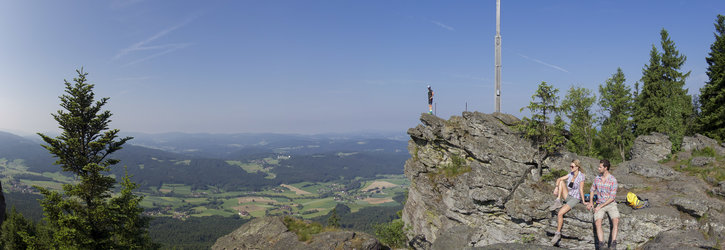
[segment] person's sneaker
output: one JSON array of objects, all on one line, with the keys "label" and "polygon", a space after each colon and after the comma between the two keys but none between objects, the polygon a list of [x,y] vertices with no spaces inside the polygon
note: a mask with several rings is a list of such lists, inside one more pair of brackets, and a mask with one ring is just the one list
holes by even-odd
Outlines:
[{"label": "person's sneaker", "polygon": [[600,242],[598,243],[598,247],[597,249],[601,250],[606,249],[606,244],[604,242]]},{"label": "person's sneaker", "polygon": [[556,210],[557,209],[558,209],[563,206],[563,205],[560,199],[557,198],[554,202],[555,203],[551,205],[549,209],[552,211]]},{"label": "person's sneaker", "polygon": [[616,249],[617,243],[616,241],[612,241],[609,247],[611,249]]},{"label": "person's sneaker", "polygon": [[557,243],[561,238],[561,234],[560,232],[556,232],[554,236],[551,241],[551,245],[553,246],[557,244]]}]

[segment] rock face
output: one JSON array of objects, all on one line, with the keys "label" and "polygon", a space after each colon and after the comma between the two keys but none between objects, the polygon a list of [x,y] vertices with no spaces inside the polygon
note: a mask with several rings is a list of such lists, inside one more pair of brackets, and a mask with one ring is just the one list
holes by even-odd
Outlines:
[{"label": "rock face", "polygon": [[722,197],[725,197],[725,181],[723,181],[719,183],[717,187],[713,188],[712,191],[713,193]]},{"label": "rock face", "polygon": [[646,244],[641,248],[648,250],[671,249],[707,249],[716,244],[712,239],[706,240],[702,233],[695,231],[674,230],[662,233]]},{"label": "rock face", "polygon": [[266,217],[253,220],[245,224],[238,229],[231,233],[218,239],[216,243],[212,246],[212,249],[283,249],[287,250],[302,249],[381,249],[382,245],[373,237],[364,233],[346,231],[326,232],[314,235],[309,242],[303,242],[299,241],[297,235],[287,229],[283,222],[282,217]]},{"label": "rock face", "polygon": [[671,152],[672,148],[672,144],[670,141],[668,136],[660,133],[653,132],[649,135],[644,135],[639,137],[635,139],[631,152],[632,159],[644,159],[652,161],[659,161],[667,158],[667,157]]},{"label": "rock face", "polygon": [[682,146],[682,150],[685,151],[702,150],[707,147],[713,149],[717,154],[721,155],[725,155],[725,148],[718,144],[716,140],[709,138],[700,134],[696,134],[695,136],[691,137],[687,136],[683,138]]},{"label": "rock face", "polygon": [[[553,199],[553,181],[538,181],[532,173],[535,168],[535,148],[509,125],[517,124],[515,118],[499,113],[490,115],[479,113],[464,112],[461,116],[454,116],[447,121],[426,113],[421,116],[422,125],[407,130],[411,137],[408,148],[412,156],[405,164],[405,175],[412,181],[403,213],[403,220],[408,228],[409,245],[417,249],[478,249],[482,247],[502,249],[509,245],[523,244],[528,248],[545,249],[540,245],[547,245],[556,230],[556,214],[547,209]],[[617,241],[621,248],[640,248],[653,239],[679,235],[674,230],[698,232],[718,241],[696,241],[697,246],[715,247],[716,242],[725,242],[725,210],[723,199],[707,196],[708,191],[722,189],[722,185],[714,188],[698,178],[685,175],[656,161],[670,153],[671,145],[665,136],[654,134],[638,140],[633,150],[640,153],[637,159],[614,166],[610,169],[620,183],[616,199],[621,216]],[[580,204],[565,215],[560,248],[593,249],[595,245],[593,214]],[[572,159],[580,159],[588,182],[592,182],[599,160],[565,152],[543,160],[544,174],[554,169],[567,169]],[[650,207],[634,211],[624,204],[628,190],[649,200]],[[603,224],[605,237],[610,235],[610,220],[604,219]],[[647,150],[661,152],[648,156]]]},{"label": "rock face", "polygon": [[708,164],[715,162],[716,159],[713,157],[693,157],[690,163],[693,166],[698,167],[702,167],[707,165]]}]

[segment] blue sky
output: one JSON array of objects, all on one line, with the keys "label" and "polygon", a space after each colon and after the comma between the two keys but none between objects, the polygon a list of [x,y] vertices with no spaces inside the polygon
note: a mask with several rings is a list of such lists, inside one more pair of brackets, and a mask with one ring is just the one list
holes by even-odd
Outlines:
[{"label": "blue sky", "polygon": [[[21,133],[58,131],[50,114],[60,109],[58,97],[63,93],[63,79],[72,80],[77,68],[84,67],[98,97],[111,97],[107,108],[114,113],[111,127],[131,132],[180,132],[239,133],[252,132],[303,133],[402,131],[417,124],[420,113],[427,111],[426,85],[430,84],[436,93],[437,115],[444,118],[459,114],[465,109],[489,113],[494,111],[494,65],[495,1],[175,1],[138,0],[118,1],[18,1],[0,0],[0,130]],[[594,91],[621,66],[630,85],[641,78],[641,70],[648,61],[651,45],[659,45],[661,28],[667,29],[680,52],[688,57],[683,69],[693,71],[686,84],[690,94],[697,94],[707,78],[705,58],[713,41],[714,24],[717,14],[725,14],[725,3],[719,0],[677,1],[502,1],[502,111],[522,117],[519,109],[527,104],[537,85],[544,80],[559,89],[562,97],[571,86],[582,86]]]}]

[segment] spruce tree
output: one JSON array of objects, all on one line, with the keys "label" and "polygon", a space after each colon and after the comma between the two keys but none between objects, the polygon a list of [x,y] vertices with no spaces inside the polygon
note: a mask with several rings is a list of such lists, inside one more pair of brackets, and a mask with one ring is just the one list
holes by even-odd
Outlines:
[{"label": "spruce tree", "polygon": [[327,221],[327,226],[330,227],[334,227],[336,228],[340,226],[339,221],[340,219],[337,213],[336,208],[332,208],[334,209],[331,212],[331,214]]},{"label": "spruce tree", "polygon": [[45,220],[53,233],[52,248],[73,249],[126,249],[153,248],[147,231],[149,218],[141,216],[142,209],[138,205],[142,198],[131,192],[138,186],[131,182],[127,174],[123,179],[121,194],[112,198],[112,189],[116,183],[115,179],[106,174],[112,165],[117,164],[119,160],[107,157],[121,148],[132,137],[118,138],[119,129],[107,129],[112,115],[108,110],[101,110],[110,98],[102,98],[96,101],[93,91],[94,85],[86,83],[86,74],[82,69],[76,71],[78,75],[72,84],[65,80],[65,94],[60,97],[62,110],[53,115],[63,133],[55,139],[40,133],[39,135],[47,145],[42,146],[57,158],[55,164],[60,165],[62,169],[75,175],[79,182],[63,185],[63,193],[36,186],[45,197],[40,202],[44,210]]},{"label": "spruce tree", "polygon": [[582,155],[589,156],[596,156],[597,154],[594,143],[596,132],[594,126],[596,119],[592,110],[592,106],[595,102],[596,98],[589,89],[578,87],[571,87],[562,103],[561,107],[563,112],[568,118],[570,123],[569,128],[571,135],[570,139],[566,145],[569,151]]},{"label": "spruce tree", "polygon": [[2,224],[2,228],[0,236],[0,245],[5,249],[27,249],[29,246],[25,239],[35,236],[37,231],[35,224],[16,211],[14,206],[8,215],[7,220]]},{"label": "spruce tree", "polygon": [[649,134],[651,132],[660,132],[668,135],[673,144],[673,151],[679,150],[684,135],[690,133],[687,129],[687,119],[691,117],[692,111],[691,97],[684,88],[685,80],[691,72],[684,73],[679,71],[686,60],[686,56],[680,54],[666,30],[662,28],[661,39],[662,53],[658,52],[654,44],[650,53],[650,63],[643,68],[642,88],[636,99],[634,118],[636,125],[635,135]]},{"label": "spruce tree", "polygon": [[699,99],[701,111],[698,121],[698,131],[707,136],[721,141],[725,140],[725,16],[718,14],[715,26],[715,41],[710,47],[709,56],[705,59],[708,65],[707,72],[709,79],[701,89]]},{"label": "spruce tree", "polygon": [[633,106],[633,99],[631,91],[629,87],[625,85],[626,79],[622,71],[620,67],[606,82],[604,86],[599,85],[599,92],[600,94],[599,105],[602,111],[601,129],[599,135],[600,155],[605,158],[612,159],[616,162],[624,161],[627,159],[626,155],[630,148],[633,140],[633,124],[631,119]]},{"label": "spruce tree", "polygon": [[[542,174],[543,159],[549,155],[557,151],[564,143],[563,131],[565,124],[563,120],[559,114],[561,109],[558,105],[559,98],[557,95],[559,90],[550,85],[543,81],[538,87],[529,105],[519,110],[529,109],[531,113],[531,118],[524,117],[522,122],[518,127],[523,133],[525,137],[531,139],[538,152],[537,160],[539,176]],[[553,117],[553,124],[549,123]]]}]

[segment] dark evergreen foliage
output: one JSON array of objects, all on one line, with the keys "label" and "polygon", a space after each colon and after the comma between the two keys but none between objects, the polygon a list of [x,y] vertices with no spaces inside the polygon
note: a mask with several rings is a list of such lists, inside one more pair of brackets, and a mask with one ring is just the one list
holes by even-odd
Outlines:
[{"label": "dark evergreen foliage", "polygon": [[28,245],[23,238],[36,235],[36,227],[34,222],[25,218],[22,214],[18,213],[15,207],[12,207],[7,219],[2,225],[2,228],[0,236],[0,245],[5,249],[27,249]]},{"label": "dark evergreen foliage", "polygon": [[14,207],[27,219],[35,222],[39,222],[43,217],[43,211],[38,201],[44,197],[42,195],[26,193],[14,192],[9,192],[4,194],[6,199],[7,207]]},{"label": "dark evergreen foliage", "polygon": [[683,89],[686,79],[691,72],[684,73],[680,71],[686,60],[686,56],[680,54],[666,30],[662,28],[661,39],[662,53],[658,52],[657,48],[653,45],[650,54],[650,61],[643,70],[642,83],[642,90],[637,96],[634,113],[634,120],[636,124],[635,136],[642,135],[652,132],[660,132],[668,135],[673,144],[673,152],[679,150],[684,135],[688,134],[688,120],[691,116],[693,110],[690,96],[687,89]]},{"label": "dark evergreen foliage", "polygon": [[237,217],[210,216],[208,217],[192,217],[185,220],[180,220],[167,217],[156,217],[150,223],[150,235],[154,242],[162,244],[162,249],[210,249],[217,239],[232,232],[250,220]]},{"label": "dark evergreen foliage", "polygon": [[[533,143],[538,150],[538,171],[540,177],[542,173],[543,159],[547,156],[557,151],[564,143],[564,139],[563,133],[565,124],[560,115],[561,109],[558,103],[559,98],[556,94],[560,91],[543,81],[538,87],[532,98],[530,104],[520,110],[529,109],[531,113],[531,118],[524,117],[518,129],[523,132],[524,136],[531,139]],[[551,123],[553,117],[553,124]]]},{"label": "dark evergreen foliage", "polygon": [[594,126],[597,120],[591,106],[596,102],[596,98],[589,89],[578,87],[571,87],[561,105],[561,109],[569,120],[569,130],[571,135],[566,145],[568,150],[579,155],[597,157],[597,152],[594,141],[597,132]]},{"label": "dark evergreen foliage", "polygon": [[[338,215],[340,228],[347,230],[366,232],[374,236],[375,230],[374,226],[378,224],[389,223],[395,219],[399,219],[398,211],[402,210],[403,206],[399,204],[386,206],[365,207],[353,213],[348,206],[338,203],[334,209]],[[314,218],[311,220],[319,223],[323,223],[329,220],[332,215],[332,211],[326,215]]]},{"label": "dark evergreen foliage", "polygon": [[625,83],[626,79],[622,71],[619,67],[616,72],[608,79],[604,85],[599,85],[599,92],[600,94],[599,105],[602,111],[601,116],[602,116],[598,142],[600,154],[604,159],[611,159],[615,162],[625,161],[631,146],[634,139],[633,131],[634,125],[631,118],[633,110],[633,99],[630,88]]},{"label": "dark evergreen foliage", "polygon": [[273,171],[278,177],[274,179],[277,185],[284,183],[296,183],[306,181],[321,182],[325,182],[343,179],[347,180],[351,180],[356,177],[371,178],[381,174],[402,174],[404,162],[410,157],[409,155],[385,153],[360,153],[344,156],[332,153],[324,154],[294,156],[287,160],[280,161],[281,166],[274,169]]},{"label": "dark evergreen foliage", "polygon": [[698,132],[722,142],[725,138],[725,16],[719,14],[715,26],[715,41],[710,47],[710,51],[706,60],[708,65],[707,72],[709,79],[706,83],[700,90],[699,103],[700,101],[701,112],[698,122]]},{"label": "dark evergreen foliage", "polygon": [[126,176],[121,181],[122,190],[120,195],[113,197],[111,190],[116,182],[114,178],[104,174],[120,160],[107,157],[121,148],[131,137],[117,139],[118,129],[108,130],[111,114],[109,110],[101,111],[109,98],[102,98],[96,101],[93,91],[94,85],[86,83],[87,74],[78,69],[78,77],[74,78],[74,85],[65,80],[66,94],[60,96],[62,110],[53,115],[62,131],[61,135],[55,138],[39,134],[45,143],[44,147],[57,158],[55,164],[60,166],[62,170],[73,173],[81,182],[63,185],[63,193],[35,186],[45,197],[40,203],[45,212],[45,218],[52,233],[52,242],[38,241],[53,248],[118,249],[154,248],[147,233],[148,218],[141,216],[142,210],[139,203],[142,198],[131,193],[138,186]]}]

